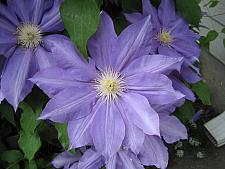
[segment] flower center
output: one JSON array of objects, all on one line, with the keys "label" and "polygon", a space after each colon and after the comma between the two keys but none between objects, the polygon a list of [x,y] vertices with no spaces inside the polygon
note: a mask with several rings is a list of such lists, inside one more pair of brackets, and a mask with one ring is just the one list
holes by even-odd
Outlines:
[{"label": "flower center", "polygon": [[172,35],[171,37],[170,32],[164,29],[161,29],[157,36],[157,40],[161,43],[159,44],[170,46],[170,45],[173,40]]},{"label": "flower center", "polygon": [[103,98],[108,101],[114,100],[123,93],[126,89],[126,84],[124,80],[123,81],[123,76],[118,72],[115,71],[111,69],[107,69],[106,71],[100,73],[98,78],[95,80],[95,84],[94,86],[98,93],[98,96],[103,97],[105,97]]},{"label": "flower center", "polygon": [[38,46],[42,41],[42,34],[40,29],[39,26],[31,23],[27,23],[29,24],[22,24],[17,27],[16,36],[17,34],[17,43],[21,46],[25,48],[34,48]]}]

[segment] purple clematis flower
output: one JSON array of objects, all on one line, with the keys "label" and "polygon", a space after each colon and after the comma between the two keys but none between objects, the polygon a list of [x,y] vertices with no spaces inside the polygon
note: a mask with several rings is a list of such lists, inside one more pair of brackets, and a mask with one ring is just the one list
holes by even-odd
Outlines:
[{"label": "purple clematis flower", "polygon": [[[103,11],[101,17],[100,24],[97,31],[89,41],[88,46],[91,57],[88,62],[83,59],[70,41],[66,40],[52,41],[52,47],[51,49],[53,53],[64,57],[63,63],[60,65],[64,68],[54,67],[47,68],[37,73],[31,80],[47,93],[51,98],[42,113],[39,119],[49,119],[56,122],[69,122],[68,127],[68,133],[70,140],[70,148],[75,148],[87,145],[93,145],[107,160],[118,152],[122,146],[126,146],[132,150],[135,154],[139,153],[144,140],[144,134],[160,136],[159,125],[159,117],[157,113],[150,105],[161,105],[170,104],[183,99],[184,95],[174,90],[172,86],[172,82],[163,73],[169,70],[180,69],[182,62],[182,58],[174,58],[161,55],[148,55],[149,47],[149,38],[151,29],[150,18],[149,16],[137,23],[129,26],[118,36],[116,35],[111,18]],[[54,43],[62,48],[54,47]]]},{"label": "purple clematis flower", "polygon": [[[60,17],[59,8],[62,0],[9,0],[7,6],[0,3],[0,55],[4,55],[6,59],[4,63],[4,69],[2,70],[1,85],[1,90],[3,95],[9,103],[13,105],[14,109],[16,110],[20,101],[31,91],[33,85],[28,79],[34,75],[37,71],[50,65],[55,64],[54,57],[49,51],[47,42],[51,37],[56,35],[46,35],[52,32],[61,31],[64,29]],[[57,38],[62,38],[61,36]]]},{"label": "purple clematis flower", "polygon": [[[154,7],[152,5],[149,0],[142,0],[143,10],[142,14],[140,13],[125,14],[127,20],[133,23],[137,22],[141,19],[149,15],[153,16],[151,17],[151,23],[153,24],[153,28],[152,41],[150,53],[157,53],[173,57],[184,57],[184,62],[181,71],[181,75],[183,79],[190,83],[195,83],[199,81],[200,77],[195,72],[199,73],[199,69],[193,65],[198,58],[200,54],[200,49],[196,43],[199,38],[199,35],[190,30],[188,24],[184,20],[175,10],[174,0],[162,0],[158,10]],[[192,101],[196,100],[195,99],[194,94],[179,80],[178,76],[173,76],[173,85],[175,89],[179,90],[186,95],[186,98]]]},{"label": "purple clematis flower", "polygon": [[102,167],[105,163],[103,156],[99,153],[94,150],[94,149],[91,148],[86,151],[85,151],[83,155],[82,155],[80,151],[77,151],[75,155],[73,155],[70,153],[66,151],[61,153],[54,158],[52,162],[52,164],[55,168],[72,169],[98,169]]}]

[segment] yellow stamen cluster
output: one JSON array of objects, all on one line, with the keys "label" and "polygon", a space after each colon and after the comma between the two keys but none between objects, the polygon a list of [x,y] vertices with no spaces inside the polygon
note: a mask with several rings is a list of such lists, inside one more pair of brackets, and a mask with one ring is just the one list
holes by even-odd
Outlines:
[{"label": "yellow stamen cluster", "polygon": [[160,43],[162,45],[170,46],[173,41],[173,39],[171,35],[170,36],[170,32],[164,29],[161,29],[157,36],[157,39]]},{"label": "yellow stamen cluster", "polygon": [[19,25],[16,32],[17,38],[17,43],[21,46],[25,48],[34,48],[38,46],[42,41],[42,34],[40,29],[39,26],[31,23],[26,23],[28,24],[22,23],[24,24]]},{"label": "yellow stamen cluster", "polygon": [[123,93],[126,89],[126,84],[121,75],[121,74],[111,69],[107,69],[106,71],[100,73],[98,78],[95,80],[95,84],[94,86],[98,93],[99,98],[100,97],[102,97],[107,101],[109,101],[114,100]]}]

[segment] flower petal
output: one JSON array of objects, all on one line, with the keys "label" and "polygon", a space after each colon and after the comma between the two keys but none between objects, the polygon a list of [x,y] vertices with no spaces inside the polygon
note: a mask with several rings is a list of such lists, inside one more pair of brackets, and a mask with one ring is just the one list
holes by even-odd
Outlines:
[{"label": "flower petal", "polygon": [[170,76],[170,78],[172,81],[173,87],[177,90],[184,94],[186,98],[187,99],[193,102],[194,102],[196,98],[195,97],[194,93],[184,84],[174,76]]},{"label": "flower petal", "polygon": [[81,118],[86,116],[91,113],[92,107],[95,103],[96,101],[95,99],[96,93],[94,93],[92,89],[93,88],[81,86],[83,87],[78,87],[68,88],[60,92],[51,99],[46,106],[43,111],[39,119],[47,119],[51,120],[55,122],[60,122],[62,123]]},{"label": "flower petal", "polygon": [[188,67],[183,67],[181,71],[181,74],[184,79],[185,80],[189,83],[196,83],[202,79],[196,74],[198,73],[193,72],[195,71]]},{"label": "flower petal", "polygon": [[184,98],[184,95],[179,92],[175,91],[173,87],[172,88],[172,83],[170,79],[166,76],[161,74],[152,74],[143,72],[141,73],[135,74],[131,76],[130,76],[125,79],[129,90],[133,92],[138,93],[145,96],[151,104],[161,104],[159,105],[169,104],[182,99]]},{"label": "flower petal", "polygon": [[133,59],[149,53],[151,41],[149,40],[150,38],[152,29],[150,20],[151,16],[147,16],[147,17],[139,22],[132,24],[125,29],[119,36],[115,47],[116,49],[113,53],[113,58],[116,59],[115,69],[120,71],[121,70],[125,67],[127,63]]},{"label": "flower petal", "polygon": [[29,11],[30,7],[28,2],[30,1],[23,0],[17,1],[19,0],[11,0],[6,2],[8,2],[9,9],[10,8],[16,13],[20,20],[21,21],[26,23],[30,21],[31,18],[29,17],[32,15],[29,15],[30,9]]},{"label": "flower petal", "polygon": [[167,28],[171,23],[172,22],[175,20],[176,20],[176,16],[175,5],[173,0],[161,0],[161,2],[158,9],[158,16],[161,23],[164,28]]},{"label": "flower petal", "polygon": [[[7,55],[5,54],[11,50],[9,49],[15,48],[17,41],[15,36],[11,33],[3,31],[1,31],[0,34],[0,40],[1,38],[0,45],[0,55],[4,55],[5,57],[9,57],[9,55]],[[12,54],[12,52],[10,52],[10,56]]]},{"label": "flower petal", "polygon": [[127,14],[128,13],[124,14],[126,18],[130,23],[134,23],[138,22],[146,17],[144,16],[140,13],[136,12],[133,12],[135,13]]},{"label": "flower petal", "polygon": [[111,19],[107,13],[103,12],[102,11],[100,18],[100,23],[98,27],[97,32],[89,39],[88,44],[88,48],[90,53],[92,57],[95,61],[98,68],[102,70],[103,70],[111,65],[114,65],[115,60],[112,56],[111,58],[113,47],[116,42],[117,36],[115,32],[112,19]]},{"label": "flower petal", "polygon": [[150,73],[167,73],[167,74],[174,70],[178,70],[179,71],[183,62],[183,58],[175,58],[162,55],[146,55],[135,59],[129,64],[123,72],[126,76],[131,76],[131,75],[143,72]]},{"label": "flower petal", "polygon": [[77,154],[73,155],[70,153],[66,151],[63,152],[59,154],[53,159],[52,164],[55,168],[69,168],[70,164],[71,165],[75,162],[79,160],[81,156],[81,153],[77,152],[75,153]]},{"label": "flower petal", "polygon": [[183,124],[174,116],[164,115],[166,114],[160,114],[160,129],[163,139],[168,143],[173,143],[181,139],[187,139],[187,130]]},{"label": "flower petal", "polygon": [[120,148],[122,144],[122,142],[125,136],[125,126],[122,118],[120,113],[118,109],[113,102],[106,102],[105,104],[100,107],[98,112],[96,113],[91,129],[91,133],[93,140],[95,146],[97,150],[103,154],[107,160],[117,152]]},{"label": "flower petal", "polygon": [[92,150],[91,148],[87,150],[84,154],[80,160],[78,164],[78,169],[97,169],[101,168],[104,164],[104,159],[102,155],[98,152],[93,150],[93,148]]},{"label": "flower petal", "polygon": [[26,50],[19,48],[18,48],[8,62],[2,76],[1,83],[1,87],[3,94],[9,103],[12,104],[15,110],[17,109],[19,102],[23,100],[26,95],[30,92],[33,86],[33,85],[28,79],[33,76],[33,75],[37,70],[35,65],[33,62],[33,52],[30,50]]},{"label": "flower petal", "polygon": [[70,70],[66,70],[56,67],[49,67],[51,68],[42,69],[44,70],[40,71],[33,76],[30,80],[42,89],[49,97],[52,97],[61,91],[67,88],[79,86],[91,85],[89,84],[79,82],[74,79],[74,75]]},{"label": "flower petal", "polygon": [[138,94],[132,93],[124,93],[122,99],[122,105],[125,111],[130,118],[136,126],[143,130],[144,133],[151,135],[160,135],[159,132],[159,118],[157,114],[151,107],[148,101],[145,97]]},{"label": "flower petal", "polygon": [[62,31],[64,28],[60,15],[60,6],[62,2],[62,0],[54,0],[51,9],[50,9],[46,12],[44,14],[41,21],[40,25],[44,32],[49,32]]},{"label": "flower petal", "polygon": [[14,11],[11,10],[8,6],[4,5],[1,3],[0,6],[0,16],[4,17],[2,18],[7,18],[9,21],[15,25],[18,25],[19,23],[19,22],[16,15]]},{"label": "flower petal", "polygon": [[92,140],[90,129],[91,126],[93,122],[93,120],[96,114],[104,103],[100,101],[97,101],[96,105],[93,108],[91,113],[87,116],[83,118],[71,121],[68,124],[68,134],[70,142],[70,149],[74,148],[83,147],[81,146],[91,145],[93,141]]},{"label": "flower petal", "polygon": [[141,151],[139,155],[138,156],[142,164],[147,166],[151,165],[155,165],[157,168],[166,169],[166,168],[168,164],[168,155],[167,148],[165,147],[163,142],[159,137],[155,136],[147,136],[145,137],[145,141],[144,143]]},{"label": "flower petal", "polygon": [[142,130],[140,129],[135,125],[134,125],[132,120],[128,115],[120,103],[117,103],[118,108],[123,118],[124,124],[125,122],[125,128],[126,132],[125,133],[125,137],[123,143],[123,144],[125,147],[129,147],[135,154],[137,154],[139,153],[144,141],[144,134]]}]

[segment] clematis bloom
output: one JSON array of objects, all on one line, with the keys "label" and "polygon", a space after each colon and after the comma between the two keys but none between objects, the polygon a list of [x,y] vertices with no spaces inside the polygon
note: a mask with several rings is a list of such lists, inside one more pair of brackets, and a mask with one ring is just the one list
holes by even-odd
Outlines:
[{"label": "clematis bloom", "polygon": [[131,22],[131,23],[135,23],[147,16],[150,15],[152,16],[151,22],[153,26],[152,41],[150,53],[155,54],[160,54],[169,56],[174,57],[184,57],[184,62],[181,69],[180,75],[177,75],[177,73],[170,75],[174,88],[175,88],[185,94],[187,99],[194,101],[195,99],[194,95],[182,82],[183,79],[190,83],[194,83],[199,82],[200,78],[197,74],[199,73],[199,69],[193,65],[197,61],[200,54],[200,49],[196,42],[199,38],[199,35],[195,33],[189,29],[189,25],[185,21],[175,10],[174,0],[162,0],[158,8],[153,7],[149,0],[142,0],[142,6],[143,10],[142,13],[137,13],[125,14],[127,20]]},{"label": "clematis bloom", "polygon": [[[64,59],[60,67],[53,67],[47,68],[37,73],[31,80],[52,98],[47,104],[39,119],[49,119],[56,122],[68,122],[68,133],[70,140],[70,148],[75,148],[93,144],[97,151],[103,155],[106,161],[118,152],[122,146],[126,146],[132,150],[135,154],[138,154],[144,141],[144,135],[160,135],[159,126],[159,117],[157,113],[150,105],[163,105],[183,99],[184,95],[174,90],[172,86],[172,82],[162,73],[168,70],[180,69],[182,62],[182,58],[173,58],[162,55],[148,55],[149,47],[149,38],[151,31],[150,16],[149,16],[137,23],[129,26],[118,36],[116,35],[111,18],[104,12],[102,12],[99,26],[97,31],[91,38],[88,43],[88,47],[91,57],[87,63],[69,40],[56,40],[52,41],[52,52],[57,55],[62,55]],[[61,46],[61,48],[54,47],[54,43]]]},{"label": "clematis bloom", "polygon": [[39,70],[55,64],[54,56],[49,51],[47,41],[53,36],[60,38],[63,36],[51,35],[46,35],[52,32],[62,31],[64,29],[61,21],[59,9],[62,0],[9,0],[7,6],[1,3],[0,4],[0,54],[5,56],[4,68],[1,73],[1,90],[2,94],[10,104],[12,104],[15,110],[16,110],[20,101],[31,91],[33,84],[28,79],[30,78]]}]

